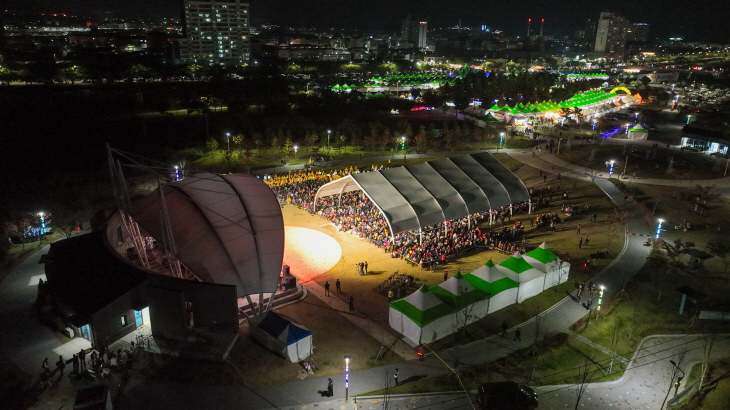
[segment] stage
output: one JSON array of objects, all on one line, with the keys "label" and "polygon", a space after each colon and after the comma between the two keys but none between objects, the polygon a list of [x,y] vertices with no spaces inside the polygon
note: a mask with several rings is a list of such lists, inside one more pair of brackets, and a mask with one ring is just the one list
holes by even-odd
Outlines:
[{"label": "stage", "polygon": [[335,239],[324,233],[312,229],[292,226],[285,226],[285,247],[283,263],[289,265],[291,273],[298,279],[299,283],[305,283],[333,268],[340,260],[342,256],[342,249],[340,245]]}]

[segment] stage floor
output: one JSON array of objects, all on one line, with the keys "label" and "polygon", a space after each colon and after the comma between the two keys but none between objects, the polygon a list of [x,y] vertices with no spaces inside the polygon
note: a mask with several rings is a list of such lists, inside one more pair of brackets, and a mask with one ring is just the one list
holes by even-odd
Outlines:
[{"label": "stage floor", "polygon": [[290,266],[290,271],[301,283],[305,283],[333,268],[340,260],[342,256],[342,249],[340,245],[335,239],[324,233],[309,228],[285,226],[285,246],[283,263]]}]

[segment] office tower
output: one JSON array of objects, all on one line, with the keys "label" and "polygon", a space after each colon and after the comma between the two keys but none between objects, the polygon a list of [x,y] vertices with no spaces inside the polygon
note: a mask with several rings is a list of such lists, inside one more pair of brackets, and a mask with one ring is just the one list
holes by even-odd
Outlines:
[{"label": "office tower", "polygon": [[597,27],[594,52],[601,52],[616,53],[622,56],[625,50],[628,21],[622,16],[616,13],[610,12],[601,12]]},{"label": "office tower", "polygon": [[645,42],[648,40],[649,30],[649,24],[645,23],[635,23],[628,27],[627,36],[627,42]]},{"label": "office tower", "polygon": [[250,56],[249,5],[238,0],[184,0],[184,11],[186,39],[181,50],[183,60],[200,64],[212,65],[216,64],[229,66],[247,63]]},{"label": "office tower", "polygon": [[427,22],[424,20],[412,20],[409,15],[406,19],[402,20],[401,37],[401,42],[410,43],[419,49],[423,49],[427,48]]}]

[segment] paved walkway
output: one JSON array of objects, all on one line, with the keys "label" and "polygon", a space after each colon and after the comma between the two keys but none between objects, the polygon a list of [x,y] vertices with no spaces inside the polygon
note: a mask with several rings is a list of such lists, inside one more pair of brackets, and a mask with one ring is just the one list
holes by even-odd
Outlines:
[{"label": "paved walkway", "polygon": [[338,297],[330,296],[332,297],[325,296],[325,290],[323,286],[313,281],[307,281],[302,285],[310,292],[333,309],[340,311],[343,316],[375,339],[391,349],[398,355],[406,360],[415,360],[417,357],[415,350],[373,321],[357,313],[357,308],[354,313],[350,313],[348,304]]}]

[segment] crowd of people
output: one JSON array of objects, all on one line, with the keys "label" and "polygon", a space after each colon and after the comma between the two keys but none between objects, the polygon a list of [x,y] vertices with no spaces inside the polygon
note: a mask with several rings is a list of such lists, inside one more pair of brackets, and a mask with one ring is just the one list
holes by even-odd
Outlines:
[{"label": "crowd of people", "polygon": [[[449,257],[479,247],[486,247],[512,253],[519,250],[518,242],[524,243],[525,236],[523,228],[518,221],[511,227],[505,225],[505,220],[510,224],[512,215],[521,212],[527,212],[529,204],[525,203],[514,205],[512,210],[505,207],[485,212],[423,228],[419,231],[408,231],[392,236],[387,222],[383,217],[380,211],[364,193],[360,190],[319,198],[314,202],[317,191],[320,187],[327,183],[359,171],[351,168],[329,173],[310,171],[268,177],[264,179],[276,194],[280,203],[289,203],[304,208],[330,222],[340,231],[348,232],[366,240],[387,252],[394,258],[400,258],[414,265],[424,268],[447,262]],[[501,228],[491,231],[483,231],[477,226],[486,219],[496,224]]]}]

